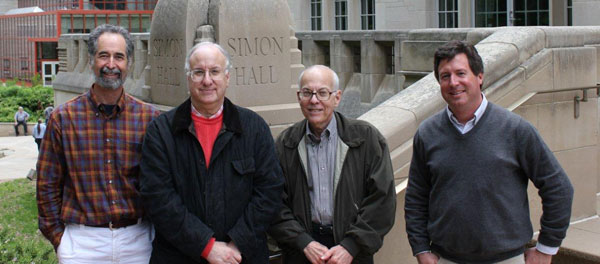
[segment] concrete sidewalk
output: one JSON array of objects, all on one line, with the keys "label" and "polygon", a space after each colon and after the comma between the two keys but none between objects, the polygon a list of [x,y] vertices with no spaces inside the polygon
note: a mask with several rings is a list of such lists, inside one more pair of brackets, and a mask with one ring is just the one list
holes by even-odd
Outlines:
[{"label": "concrete sidewalk", "polygon": [[25,178],[30,170],[35,168],[37,160],[38,152],[34,139],[31,135],[25,136],[13,137],[0,137],[0,152],[5,156],[0,158],[0,182],[20,178]]}]

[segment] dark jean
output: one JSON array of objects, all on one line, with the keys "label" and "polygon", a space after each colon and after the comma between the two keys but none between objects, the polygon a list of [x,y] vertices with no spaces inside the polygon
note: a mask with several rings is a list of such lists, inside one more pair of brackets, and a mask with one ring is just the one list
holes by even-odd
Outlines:
[{"label": "dark jean", "polygon": [[27,135],[27,122],[25,121],[17,121],[17,124],[13,127],[15,128],[15,132],[16,136],[19,136],[19,133],[18,126],[21,125],[24,127],[24,134]]}]

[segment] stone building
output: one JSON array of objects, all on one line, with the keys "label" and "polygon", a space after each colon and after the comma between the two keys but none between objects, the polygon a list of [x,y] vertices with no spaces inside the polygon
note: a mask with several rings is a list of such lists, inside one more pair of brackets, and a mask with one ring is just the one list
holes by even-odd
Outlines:
[{"label": "stone building", "polygon": [[596,25],[600,24],[600,18],[596,15],[600,9],[600,1],[594,0],[449,0],[358,0],[354,1],[342,0],[288,0],[294,19],[295,26],[297,31],[321,30],[386,30],[435,28],[521,26],[567,26]]}]

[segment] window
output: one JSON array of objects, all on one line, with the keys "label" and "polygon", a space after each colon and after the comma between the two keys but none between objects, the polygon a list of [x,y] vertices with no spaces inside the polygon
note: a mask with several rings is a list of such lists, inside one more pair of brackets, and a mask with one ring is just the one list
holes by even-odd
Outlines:
[{"label": "window", "polygon": [[438,3],[439,28],[458,28],[458,0],[439,0]]},{"label": "window", "polygon": [[322,30],[321,20],[322,20],[321,8],[322,4],[321,0],[311,0],[311,30]]},{"label": "window", "polygon": [[347,30],[347,22],[348,18],[347,11],[347,1],[345,0],[335,0],[335,29],[338,30]]},{"label": "window", "polygon": [[364,30],[374,30],[375,28],[375,9],[374,0],[361,0],[361,29]]},{"label": "window", "polygon": [[572,0],[568,0],[567,3],[567,25],[569,26],[573,26],[572,6]]},{"label": "window", "polygon": [[549,0],[514,0],[514,18],[513,26],[537,26],[539,25],[544,26],[549,26]]},{"label": "window", "polygon": [[20,58],[21,70],[24,71],[28,71],[29,69],[29,62],[27,57],[22,57]]},{"label": "window", "polygon": [[550,18],[549,15],[549,0],[475,0],[475,26],[480,27],[520,26],[528,26],[549,25]]},{"label": "window", "polygon": [[494,27],[507,26],[507,0],[475,0],[475,27]]}]

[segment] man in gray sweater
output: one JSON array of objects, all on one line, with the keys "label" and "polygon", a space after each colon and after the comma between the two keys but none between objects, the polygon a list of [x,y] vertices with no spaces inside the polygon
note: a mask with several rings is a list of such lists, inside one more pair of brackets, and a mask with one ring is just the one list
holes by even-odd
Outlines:
[{"label": "man in gray sweater", "polygon": [[[483,63],[476,50],[472,45],[457,41],[452,41],[437,49],[434,58],[434,71],[441,88],[441,93],[448,107],[424,121],[419,127],[414,137],[413,152],[405,201],[405,215],[408,238],[414,255],[420,263],[549,263],[564,238],[569,224],[573,194],[573,188],[567,176],[534,127],[519,116],[489,102],[481,92],[483,77]],[[525,249],[525,244],[531,240],[533,231],[529,215],[527,192],[528,181],[532,182],[539,190],[543,206],[540,234],[535,248]]]}]

